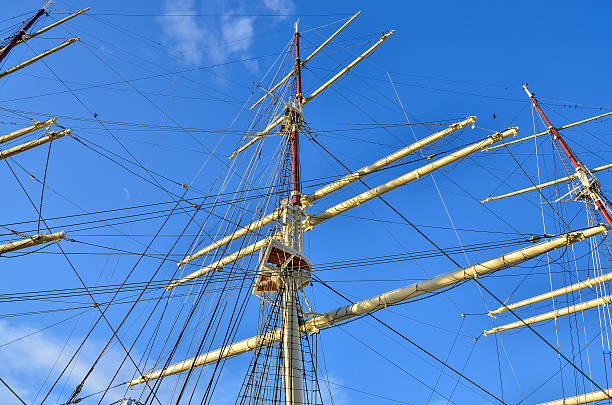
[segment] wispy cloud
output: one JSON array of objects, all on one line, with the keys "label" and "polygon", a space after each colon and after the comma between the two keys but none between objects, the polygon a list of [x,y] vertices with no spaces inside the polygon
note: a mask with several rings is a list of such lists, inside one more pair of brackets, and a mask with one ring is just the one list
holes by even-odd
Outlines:
[{"label": "wispy cloud", "polygon": [[213,63],[221,63],[225,62],[233,55],[242,55],[248,52],[252,44],[255,31],[254,25],[255,17],[236,16],[229,14],[216,19],[215,28],[217,32],[215,39],[210,41],[204,48]]},{"label": "wispy cloud", "polygon": [[286,18],[288,14],[293,14],[295,11],[295,6],[292,0],[264,0],[264,4],[269,10],[279,14],[285,18]]},{"label": "wispy cloud", "polygon": [[[90,319],[84,318],[74,326],[75,333],[71,333],[72,326],[54,332],[47,330],[37,333],[35,327],[0,320],[0,344],[14,342],[0,348],[0,364],[5,365],[1,377],[29,404],[40,403],[63,368],[67,363],[84,336],[77,332]],[[48,403],[63,403],[81,381],[106,343],[105,339],[90,338],[76,359],[70,365],[67,372],[48,398]],[[106,352],[88,379],[79,397],[105,390],[124,358],[125,352],[115,343]],[[215,404],[228,405],[235,403],[237,389],[241,386],[244,375],[244,369],[232,370],[231,362],[225,368],[220,382],[215,391]],[[164,403],[170,403],[176,394],[173,390],[182,375],[176,375],[166,378],[155,394]],[[133,367],[128,360],[115,379],[115,384],[131,379]],[[125,386],[120,386],[108,392],[103,403],[109,403],[122,398],[125,393]],[[21,403],[0,385],[0,404],[5,405],[17,405]],[[144,387],[138,386],[128,392],[128,396],[137,398]],[[203,394],[203,389],[197,388],[194,397],[199,399]],[[135,349],[130,352],[134,359],[138,360],[141,356]],[[209,377],[210,370],[197,369]],[[100,397],[95,396],[89,399],[95,403]]]},{"label": "wispy cloud", "polygon": [[[164,0],[163,7],[165,15],[159,19],[163,32],[164,39],[180,52],[187,62],[197,65],[203,63],[205,59],[213,63],[223,63],[233,56],[247,56],[251,48],[256,31],[256,15],[248,16],[244,10],[253,10],[252,4],[248,2],[232,2],[232,6],[223,8],[223,3],[220,3],[222,10],[217,17],[208,17],[204,20],[195,17],[199,13],[197,0]],[[263,5],[266,11],[279,14],[279,18],[284,18],[295,11],[293,0],[264,0]]]},{"label": "wispy cloud", "polygon": [[164,0],[164,13],[167,15],[159,19],[163,29],[166,39],[170,41],[177,51],[179,51],[188,62],[196,64],[200,64],[202,57],[201,45],[208,36],[208,32],[198,24],[196,18],[192,15],[196,14],[195,5],[195,0]]},{"label": "wispy cloud", "polygon": [[[68,336],[56,336],[45,331],[14,342],[0,349],[0,364],[11,364],[4,375],[14,388],[28,403],[33,403],[41,385],[40,393],[36,402],[40,401],[55,379],[73,354],[74,348],[68,340]],[[97,353],[90,349],[86,349],[71,365],[70,370],[62,381],[68,382],[63,392],[63,397],[57,398],[63,384],[58,384],[56,393],[49,399],[56,400],[65,400],[89,369]],[[114,372],[110,364],[115,363],[117,358],[121,358],[120,353],[112,350],[105,356],[106,360],[95,371],[87,381],[86,390],[90,392],[105,390]],[[6,321],[0,321],[0,334],[3,342],[8,342],[32,333],[36,330],[28,326],[12,324]],[[48,374],[49,378],[43,387],[44,377]]]}]

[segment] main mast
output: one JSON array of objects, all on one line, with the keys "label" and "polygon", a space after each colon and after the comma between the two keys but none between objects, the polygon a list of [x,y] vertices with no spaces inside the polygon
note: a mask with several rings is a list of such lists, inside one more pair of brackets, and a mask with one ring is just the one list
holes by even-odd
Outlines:
[{"label": "main mast", "polygon": [[[282,287],[282,319],[283,383],[285,395],[285,405],[303,405],[302,370],[302,355],[300,345],[298,290],[300,268],[294,268],[293,263],[285,268],[281,275]],[[296,95],[292,110],[288,113],[291,144],[291,171],[292,179],[291,198],[283,208],[283,233],[285,245],[296,250],[303,255],[302,209],[300,204],[301,192],[300,188],[299,145],[299,130],[303,120],[302,115],[302,98],[299,37],[298,22],[295,22],[295,53]]]},{"label": "main mast", "polygon": [[[299,147],[299,126],[300,122],[295,122],[291,129],[292,161],[291,159],[292,171],[292,192],[291,194],[293,205],[297,207],[300,203],[301,192],[300,187]],[[295,48],[296,54],[295,63],[296,85],[296,95],[295,106],[299,115],[298,119],[301,118],[303,95],[302,97],[301,74],[301,67],[299,39],[298,21],[295,24]]]}]

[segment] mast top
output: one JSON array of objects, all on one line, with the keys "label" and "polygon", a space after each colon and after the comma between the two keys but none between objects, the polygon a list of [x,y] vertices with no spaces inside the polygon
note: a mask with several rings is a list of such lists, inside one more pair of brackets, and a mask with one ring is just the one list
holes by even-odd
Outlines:
[{"label": "mast top", "polygon": [[533,98],[534,94],[530,92],[527,86],[529,85],[525,82],[523,86],[523,88],[529,97],[529,98]]}]

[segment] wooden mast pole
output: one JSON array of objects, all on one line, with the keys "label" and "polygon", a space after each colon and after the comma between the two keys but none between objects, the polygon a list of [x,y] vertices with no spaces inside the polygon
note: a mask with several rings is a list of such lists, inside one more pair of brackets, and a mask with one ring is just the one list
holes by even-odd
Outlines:
[{"label": "wooden mast pole", "polygon": [[551,123],[540,107],[533,93],[531,93],[527,87],[527,82],[522,86],[531,100],[534,106],[544,120],[549,130],[553,135],[554,139],[558,142],[565,153],[571,162],[575,169],[577,176],[583,185],[584,189],[588,192],[589,197],[595,205],[597,209],[601,214],[609,225],[612,225],[612,218],[606,206],[603,201],[599,187],[592,187],[596,184],[590,180],[587,175],[588,171],[584,165],[580,163],[576,156],[572,151],[556,129]]},{"label": "wooden mast pole", "polygon": [[[302,356],[300,344],[300,330],[298,314],[298,283],[296,271],[289,266],[282,276],[283,283],[282,292],[282,348],[283,356],[282,360],[283,380],[285,399],[285,405],[302,405],[304,396],[302,386]],[[299,157],[299,129],[302,119],[302,98],[300,49],[299,44],[300,35],[298,28],[299,19],[295,24],[295,50],[296,54],[295,63],[296,87],[295,112],[289,112],[292,116],[291,123],[291,163],[292,181],[291,200],[284,208],[284,242],[289,246],[303,252],[302,235],[302,210],[300,202],[301,195]]]},{"label": "wooden mast pole", "polygon": [[[300,204],[300,181],[299,158],[299,146],[298,123],[294,123],[291,130],[292,159],[291,163],[292,167],[292,191],[291,195],[293,203],[296,206]],[[301,110],[302,104],[301,68],[298,24],[296,21],[295,28],[295,43],[296,57],[295,61],[296,65],[295,67],[296,79],[296,103],[298,110]]]},{"label": "wooden mast pole", "polygon": [[27,32],[32,26],[46,11],[45,7],[39,9],[35,15],[31,19],[26,22],[21,30],[16,34],[13,37],[9,43],[5,48],[0,51],[0,64],[9,53],[25,36]]}]

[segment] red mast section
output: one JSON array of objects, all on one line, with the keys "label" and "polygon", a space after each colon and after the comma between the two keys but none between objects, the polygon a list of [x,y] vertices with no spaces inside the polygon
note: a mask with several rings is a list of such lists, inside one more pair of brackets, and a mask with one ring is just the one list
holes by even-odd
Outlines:
[{"label": "red mast section", "polygon": [[523,87],[535,107],[544,120],[554,138],[559,144],[571,162],[575,169],[577,177],[581,181],[588,196],[595,205],[597,209],[609,225],[612,225],[612,218],[609,212],[609,208],[604,204],[598,184],[596,180],[590,181],[587,175],[588,171],[584,165],[580,162],[556,129],[551,123],[540,107],[534,96],[534,94],[529,91],[526,82]]},{"label": "red mast section", "polygon": [[24,38],[27,32],[32,26],[35,22],[38,19],[47,11],[44,7],[37,11],[37,12],[31,19],[25,22],[23,28],[15,35],[13,37],[6,47],[0,51],[0,62],[2,62],[12,49],[18,42]]},{"label": "red mast section", "polygon": [[[291,134],[292,156],[291,162],[292,168],[292,191],[291,195],[292,199],[292,203],[296,206],[300,204],[301,191],[300,180],[299,149],[298,126],[297,122],[292,125]],[[295,68],[297,92],[296,99],[297,108],[301,114],[303,96],[302,98],[301,77],[301,66],[299,42],[298,22],[295,23],[295,35],[296,63]]]}]

